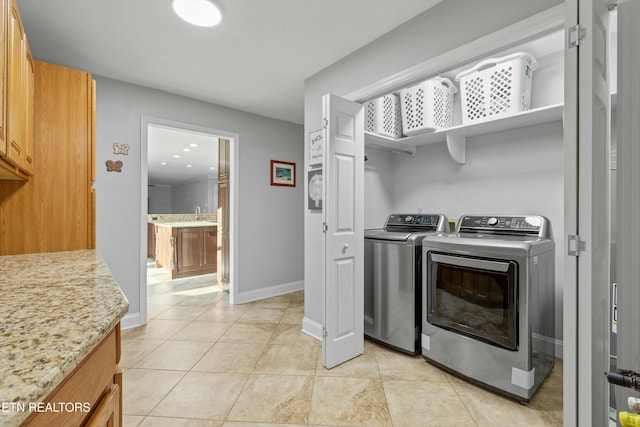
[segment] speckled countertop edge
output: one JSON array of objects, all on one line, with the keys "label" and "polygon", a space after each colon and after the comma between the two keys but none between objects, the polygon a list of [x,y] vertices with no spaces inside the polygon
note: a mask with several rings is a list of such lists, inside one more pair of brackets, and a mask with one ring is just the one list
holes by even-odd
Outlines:
[{"label": "speckled countertop edge", "polygon": [[[41,402],[54,390],[105,337],[128,311],[128,302],[103,259],[96,250],[77,251],[7,256],[0,256],[0,404],[19,402]],[[0,407],[0,426],[18,426],[30,413]]]}]

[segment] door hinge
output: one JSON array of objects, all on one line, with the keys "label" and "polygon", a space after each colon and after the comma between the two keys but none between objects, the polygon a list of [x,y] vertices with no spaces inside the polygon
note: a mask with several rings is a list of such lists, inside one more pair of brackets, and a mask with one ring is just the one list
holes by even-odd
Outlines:
[{"label": "door hinge", "polygon": [[328,120],[325,118],[323,118],[322,123],[322,127],[326,129],[328,126]]},{"label": "door hinge", "polygon": [[579,235],[568,235],[568,243],[567,247],[569,256],[580,256],[580,253],[586,251],[586,242],[582,240]]},{"label": "door hinge", "polygon": [[568,48],[571,48],[579,46],[582,39],[586,38],[586,27],[578,24],[568,29]]},{"label": "door hinge", "polygon": [[328,231],[328,227],[326,223],[324,222],[323,221],[322,229],[323,233],[326,233]]},{"label": "door hinge", "polygon": [[325,327],[323,327],[322,332],[323,339],[324,338],[328,337],[327,336],[327,331]]}]

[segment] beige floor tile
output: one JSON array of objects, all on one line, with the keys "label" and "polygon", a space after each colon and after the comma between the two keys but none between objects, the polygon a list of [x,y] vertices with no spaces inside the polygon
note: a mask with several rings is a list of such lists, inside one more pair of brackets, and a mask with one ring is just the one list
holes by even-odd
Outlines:
[{"label": "beige floor tile", "polygon": [[183,320],[173,320],[151,319],[146,325],[131,329],[128,329],[122,332],[122,339],[130,338],[153,339],[167,339],[191,322]]},{"label": "beige floor tile", "polygon": [[246,343],[224,342],[217,342],[191,370],[195,371],[229,373],[251,373],[264,351],[266,344],[262,343]]},{"label": "beige floor tile", "polygon": [[547,426],[549,425],[541,411],[534,407],[526,406],[518,402],[491,392],[480,387],[457,378],[451,376],[450,383],[457,393],[460,399],[471,414],[478,426],[505,427],[521,427]]},{"label": "beige floor tile", "polygon": [[146,417],[139,427],[223,427],[224,421],[190,419],[182,418],[154,417]]},{"label": "beige floor tile", "polygon": [[365,346],[364,353],[359,356],[330,369],[326,369],[322,364],[322,358],[318,357],[318,362],[316,366],[316,375],[319,377],[323,376],[342,377],[367,378],[373,378],[380,379],[380,374],[376,360],[376,354],[372,346]]},{"label": "beige floor tile", "polygon": [[422,380],[440,382],[447,382],[447,374],[440,369],[426,362],[422,356],[413,356],[397,351],[390,349],[377,347],[375,353],[378,366],[383,380],[389,379],[410,380]]},{"label": "beige floor tile", "polygon": [[321,346],[322,342],[301,331],[301,323],[296,324],[284,323],[278,324],[272,337],[269,343],[278,344],[303,345],[314,346]]},{"label": "beige floor tile", "polygon": [[176,371],[160,370],[138,369],[127,369],[123,374],[123,414],[132,415],[147,415],[184,376],[186,372]]},{"label": "beige floor tile", "polygon": [[193,320],[197,318],[207,310],[203,307],[198,307],[182,306],[176,305],[167,310],[160,314],[156,317],[157,319],[174,320]]},{"label": "beige floor tile", "polygon": [[217,341],[229,328],[234,322],[218,322],[194,320],[170,338],[170,340],[199,341],[203,341],[213,343]]},{"label": "beige floor tile", "polygon": [[279,423],[293,423],[306,424],[310,407],[314,378],[301,376],[281,375],[256,375],[251,377],[235,403],[228,417],[228,420]]},{"label": "beige floor tile", "polygon": [[238,322],[247,323],[279,323],[284,313],[285,309],[269,308],[265,308],[261,306],[253,306],[248,309],[238,320]]},{"label": "beige floor tile", "polygon": [[276,328],[276,324],[262,323],[234,323],[219,340],[223,342],[237,342],[260,343],[265,343],[270,340]]},{"label": "beige floor tile", "polygon": [[132,415],[123,415],[122,420],[123,427],[135,427],[139,425],[144,419],[145,418],[144,416]]},{"label": "beige floor tile", "polygon": [[394,427],[432,426],[436,427],[463,426],[467,427],[476,425],[473,419],[452,387],[448,382],[413,381],[395,380],[384,380],[384,390]]},{"label": "beige floor tile", "polygon": [[[295,424],[265,423],[245,422],[239,421],[241,422],[233,421],[226,421],[223,425],[223,427],[305,427],[305,425]],[[314,426],[317,427],[324,427],[322,426]],[[331,426],[326,426],[329,427]]]},{"label": "beige floor tile", "polygon": [[202,321],[230,322],[233,322],[239,319],[242,314],[247,311],[249,307],[243,305],[227,306],[223,306],[217,305],[212,308],[204,312],[200,316],[197,320]]},{"label": "beige floor tile", "polygon": [[154,409],[151,414],[152,416],[171,417],[183,417],[203,419],[225,420],[248,378],[248,375],[198,372],[189,372]]},{"label": "beige floor tile", "polygon": [[206,342],[184,341],[166,341],[159,346],[136,364],[135,368],[181,370],[187,371],[191,369],[214,344]]},{"label": "beige floor tile", "polygon": [[356,378],[316,377],[315,381],[309,418],[309,424],[321,424],[345,426],[391,426],[391,420],[385,399],[382,383],[376,379]]},{"label": "beige floor tile", "polygon": [[147,319],[150,320],[160,315],[175,306],[172,304],[148,304],[147,309]]},{"label": "beige floor tile", "polygon": [[283,295],[259,300],[248,304],[254,307],[266,308],[279,309],[286,309],[289,305],[291,298],[290,294]]},{"label": "beige floor tile", "polygon": [[293,307],[290,305],[285,311],[280,322],[283,323],[295,324],[299,326],[303,324],[302,323],[304,318],[304,306],[302,305]]},{"label": "beige floor tile", "polygon": [[317,346],[310,346],[269,344],[256,364],[254,373],[267,374],[298,375],[315,375],[317,359],[319,352]]},{"label": "beige floor tile", "polygon": [[127,339],[122,339],[121,346],[121,357],[119,365],[122,368],[134,367],[139,361],[164,342],[166,340],[158,340],[140,339],[131,338]]}]

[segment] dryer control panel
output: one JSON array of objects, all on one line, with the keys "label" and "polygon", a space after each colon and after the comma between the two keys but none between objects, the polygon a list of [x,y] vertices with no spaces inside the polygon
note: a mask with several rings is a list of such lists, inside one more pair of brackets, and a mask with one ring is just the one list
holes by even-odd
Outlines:
[{"label": "dryer control panel", "polygon": [[496,231],[498,232],[519,234],[523,233],[532,234],[539,234],[547,220],[543,217],[539,216],[510,216],[498,215],[478,216],[466,215],[461,217],[458,227],[458,232]]}]

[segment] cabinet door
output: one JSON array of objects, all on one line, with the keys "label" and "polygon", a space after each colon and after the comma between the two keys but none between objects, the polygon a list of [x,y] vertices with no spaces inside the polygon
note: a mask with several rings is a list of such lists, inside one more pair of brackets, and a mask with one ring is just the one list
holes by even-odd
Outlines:
[{"label": "cabinet door", "polygon": [[206,228],[203,231],[203,266],[208,267],[215,268],[217,263],[217,236],[216,227]]},{"label": "cabinet door", "polygon": [[178,273],[188,270],[199,268],[201,264],[202,252],[203,230],[196,228],[178,228],[177,245],[177,267]]},{"label": "cabinet door", "polygon": [[8,23],[9,30],[8,35],[9,39],[8,44],[9,49],[7,70],[8,74],[7,83],[7,105],[11,107],[7,109],[7,139],[6,156],[7,160],[16,166],[23,167],[24,149],[25,124],[24,117],[26,114],[26,107],[24,102],[25,86],[23,69],[25,52],[25,44],[24,33],[18,9],[15,0],[11,0]]},{"label": "cabinet door", "polygon": [[230,264],[229,260],[230,252],[229,225],[229,211],[230,207],[229,186],[229,182],[218,182],[218,207],[217,248],[217,277],[219,286],[224,286],[229,284],[229,274]]},{"label": "cabinet door", "polygon": [[230,178],[230,141],[227,139],[220,139],[218,145],[218,181],[228,181]]},{"label": "cabinet door", "polygon": [[6,152],[6,93],[7,63],[6,59],[7,49],[7,16],[8,0],[0,0],[0,84],[0,156],[4,156]]},{"label": "cabinet door", "polygon": [[120,390],[118,384],[113,384],[111,387],[110,392],[105,395],[101,400],[92,416],[86,422],[85,427],[118,427],[120,424],[120,415],[119,417],[120,410],[119,406],[120,396]]},{"label": "cabinet door", "polygon": [[24,125],[25,126],[24,151],[25,155],[23,161],[24,170],[30,175],[34,175],[34,152],[35,148],[34,144],[35,114],[35,70],[34,63],[29,46],[28,41],[25,35],[25,53],[23,65],[25,88],[24,98],[26,115]]}]

